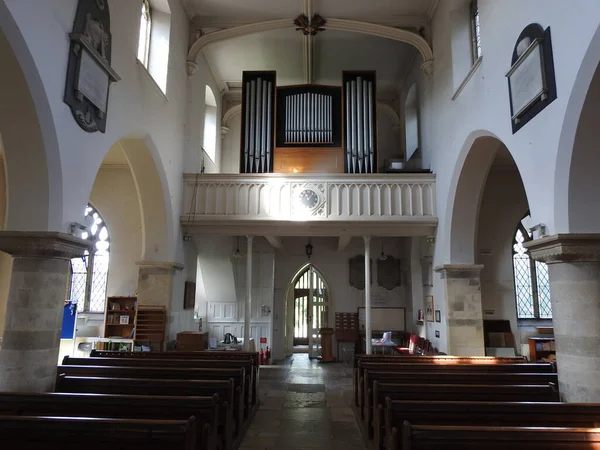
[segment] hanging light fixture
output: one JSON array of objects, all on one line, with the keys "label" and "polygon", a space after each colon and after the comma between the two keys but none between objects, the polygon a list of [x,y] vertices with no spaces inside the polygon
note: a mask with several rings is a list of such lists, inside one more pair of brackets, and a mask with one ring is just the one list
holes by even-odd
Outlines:
[{"label": "hanging light fixture", "polygon": [[237,240],[236,249],[233,255],[233,257],[237,259],[241,258],[242,255],[239,249],[239,236],[236,237]]},{"label": "hanging light fixture", "polygon": [[387,255],[384,253],[383,248],[383,236],[381,239],[381,254],[380,254],[378,259],[381,261],[385,261],[387,259]]},{"label": "hanging light fixture", "polygon": [[305,247],[306,254],[309,260],[312,254],[313,247],[310,242],[310,238],[309,241],[307,245]]}]

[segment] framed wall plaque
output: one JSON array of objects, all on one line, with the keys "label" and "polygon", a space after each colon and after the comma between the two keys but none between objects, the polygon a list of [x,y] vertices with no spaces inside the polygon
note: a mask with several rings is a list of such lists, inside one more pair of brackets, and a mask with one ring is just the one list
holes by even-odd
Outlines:
[{"label": "framed wall plaque", "polygon": [[514,134],[553,101],[557,98],[550,30],[550,28],[544,29],[538,24],[530,24],[521,33],[514,48],[510,69],[506,75],[508,83],[512,130]]},{"label": "framed wall plaque", "polygon": [[81,128],[88,132],[105,132],[110,83],[121,80],[110,64],[111,56],[111,42],[109,6],[107,0],[79,0],[78,6],[72,31],[69,36],[71,41],[68,63],[64,101],[70,107],[75,120]]},{"label": "framed wall plaque", "polygon": [[433,296],[427,295],[429,296],[425,296],[424,300],[425,310],[425,317],[427,322],[434,322],[434,301]]}]

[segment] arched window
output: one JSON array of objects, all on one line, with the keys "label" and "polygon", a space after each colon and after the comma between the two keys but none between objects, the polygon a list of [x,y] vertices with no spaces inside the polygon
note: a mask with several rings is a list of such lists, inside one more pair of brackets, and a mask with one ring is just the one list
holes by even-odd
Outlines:
[{"label": "arched window", "polygon": [[531,259],[528,251],[523,244],[533,239],[525,226],[530,220],[529,214],[520,222],[514,237],[513,248],[513,262],[517,315],[518,319],[552,319],[552,314],[548,270],[547,264],[541,262],[535,261]]},{"label": "arched window", "polygon": [[140,29],[138,47],[138,52],[137,59],[147,68],[149,67],[150,45],[150,41],[152,29],[152,11],[148,0],[142,0],[140,24]]},{"label": "arched window", "polygon": [[88,204],[85,210],[86,223],[88,223],[89,232],[82,233],[82,238],[91,240],[94,244],[92,253],[86,252],[82,258],[75,258],[71,260],[71,273],[68,298],[77,301],[78,311],[103,312],[105,307],[109,259],[109,234],[106,224],[96,209]]},{"label": "arched window", "polygon": [[215,95],[211,88],[207,85],[205,88],[205,107],[204,130],[203,148],[205,152],[211,160],[211,161],[216,162],[217,129],[217,104]]},{"label": "arched window", "polygon": [[480,16],[478,4],[478,0],[471,0],[470,7],[470,16],[471,38],[472,57],[472,61],[474,64],[476,60],[482,56],[481,38],[480,21]]}]

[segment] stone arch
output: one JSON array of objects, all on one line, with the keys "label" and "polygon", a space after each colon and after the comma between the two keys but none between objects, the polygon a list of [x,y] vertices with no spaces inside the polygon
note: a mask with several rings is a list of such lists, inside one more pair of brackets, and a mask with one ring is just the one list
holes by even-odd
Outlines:
[{"label": "stone arch", "polygon": [[600,232],[600,198],[598,194],[600,184],[598,180],[597,169],[600,165],[600,154],[597,150],[597,143],[600,136],[597,130],[600,115],[600,26],[594,35],[581,64],[567,105],[559,142],[555,175],[554,192],[554,232],[569,232],[573,233]]},{"label": "stone arch", "polygon": [[236,116],[241,113],[242,107],[241,103],[237,105],[233,106],[227,110],[223,116],[222,121],[222,126],[227,127],[230,125],[230,121]]},{"label": "stone arch", "polygon": [[63,223],[63,196],[61,159],[56,131],[50,105],[37,68],[30,52],[17,26],[4,2],[0,0],[0,60],[2,69],[0,73],[0,135],[2,139],[5,155],[8,195],[6,229],[22,231],[64,231],[65,227]]},{"label": "stone arch", "polygon": [[498,151],[504,144],[496,135],[484,130],[479,130],[471,133],[467,138],[460,153],[455,166],[450,184],[447,202],[448,207],[445,214],[446,240],[447,249],[445,253],[447,260],[443,263],[462,264],[475,264],[475,250],[479,208],[483,192],[489,171]]},{"label": "stone arch", "polygon": [[[407,43],[416,48],[424,59],[421,68],[425,73],[431,74],[434,59],[432,49],[424,38],[416,33],[398,28],[359,21],[335,18],[328,18],[326,28],[332,30],[353,32],[375,36]],[[198,38],[192,45],[188,53],[187,63],[189,75],[193,75],[198,67],[197,59],[203,48],[210,44],[225,40],[249,35],[266,31],[284,29],[293,26],[292,19],[276,19],[228,28],[206,34]]]},{"label": "stone arch", "polygon": [[142,249],[141,260],[147,262],[166,262],[175,260],[177,236],[177,231],[174,226],[172,200],[169,190],[165,171],[158,154],[158,150],[149,136],[132,135],[118,141],[114,145],[119,147],[132,173],[139,200],[142,224]]}]

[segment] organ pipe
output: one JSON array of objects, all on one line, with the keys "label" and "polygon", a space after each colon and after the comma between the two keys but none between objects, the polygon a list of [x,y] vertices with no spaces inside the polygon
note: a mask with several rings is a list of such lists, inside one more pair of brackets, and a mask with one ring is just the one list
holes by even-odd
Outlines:
[{"label": "organ pipe", "polygon": [[243,86],[244,129],[242,147],[242,159],[239,169],[245,173],[263,173],[271,171],[273,148],[274,110],[274,98],[273,93],[275,76],[268,73],[262,72],[267,75],[244,75]]},{"label": "organ pipe", "polygon": [[371,173],[376,172],[376,144],[375,105],[374,76],[367,72],[362,74],[350,73],[344,73],[344,91],[345,105],[344,116],[346,132],[345,136],[346,170],[350,173]]},{"label": "organ pipe", "polygon": [[323,144],[332,143],[333,139],[333,112],[332,107],[333,103],[331,95],[321,94],[310,92],[291,94],[285,96],[285,111],[284,128],[283,132],[284,136],[284,143],[289,144]]}]

